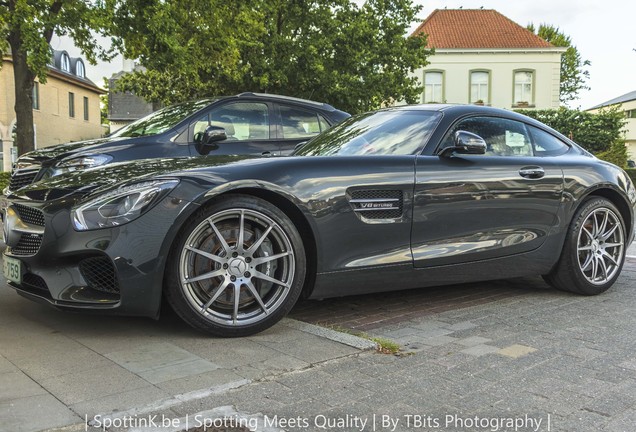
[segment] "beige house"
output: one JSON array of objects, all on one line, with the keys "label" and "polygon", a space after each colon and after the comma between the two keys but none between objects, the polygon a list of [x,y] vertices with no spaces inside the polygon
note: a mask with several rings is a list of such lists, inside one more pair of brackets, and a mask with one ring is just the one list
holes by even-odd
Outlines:
[{"label": "beige house", "polygon": [[424,33],[428,35],[428,46],[435,48],[435,54],[429,58],[430,64],[416,72],[425,89],[421,97],[421,103],[477,103],[506,109],[523,108],[547,109],[559,107],[559,89],[561,56],[566,48],[557,48],[495,10],[479,9],[437,9],[415,30],[414,34]]},{"label": "beige house", "polygon": [[628,93],[595,106],[586,110],[592,113],[597,113],[602,109],[620,106],[620,109],[624,111],[627,121],[625,131],[625,136],[626,144],[630,160],[636,161],[636,90]]},{"label": "beige house", "polygon": [[[100,137],[102,133],[100,114],[100,95],[106,93],[86,77],[86,68],[82,58],[71,58],[66,51],[54,51],[50,65],[46,84],[35,83],[33,93],[33,106],[35,137],[35,147],[39,148],[57,144]],[[3,154],[8,154],[13,144],[13,131],[16,120],[14,108],[15,102],[15,90],[13,74],[13,65],[10,57],[4,57],[0,74],[0,139],[2,143]],[[4,169],[10,166],[10,158],[6,158]]]}]

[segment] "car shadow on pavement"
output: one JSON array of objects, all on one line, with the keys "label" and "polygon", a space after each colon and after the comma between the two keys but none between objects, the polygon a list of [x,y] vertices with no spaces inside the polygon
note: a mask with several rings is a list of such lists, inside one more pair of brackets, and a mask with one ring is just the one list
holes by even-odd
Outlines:
[{"label": "car shadow on pavement", "polygon": [[357,331],[368,331],[381,327],[452,310],[457,310],[483,304],[504,301],[508,302],[525,297],[560,297],[573,295],[555,290],[539,277],[511,279],[404,290],[320,300],[301,300],[292,311],[290,317],[303,321]]}]

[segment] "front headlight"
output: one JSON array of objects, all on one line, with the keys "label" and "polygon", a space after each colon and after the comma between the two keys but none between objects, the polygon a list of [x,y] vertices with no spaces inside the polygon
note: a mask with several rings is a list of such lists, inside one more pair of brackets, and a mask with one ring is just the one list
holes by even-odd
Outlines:
[{"label": "front headlight", "polygon": [[74,227],[79,231],[84,231],[117,226],[127,223],[139,217],[148,210],[180,182],[177,180],[158,180],[138,183],[119,188],[99,196],[73,209],[71,215]]},{"label": "front headlight", "polygon": [[104,165],[112,161],[113,157],[105,154],[98,154],[94,155],[90,155],[71,158],[62,160],[51,169],[45,173],[43,177],[54,177],[65,173],[77,171]]}]

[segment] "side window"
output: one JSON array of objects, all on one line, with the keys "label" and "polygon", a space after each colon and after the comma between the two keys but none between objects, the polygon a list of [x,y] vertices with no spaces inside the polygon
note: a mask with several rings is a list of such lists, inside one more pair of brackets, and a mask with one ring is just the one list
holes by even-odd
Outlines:
[{"label": "side window", "polygon": [[486,141],[487,147],[486,155],[493,156],[533,156],[532,144],[526,127],[524,123],[502,118],[492,117],[473,117],[462,120],[454,126],[444,140],[442,148],[454,145],[454,133],[461,130],[473,133],[478,135]]},{"label": "side window", "polygon": [[281,124],[284,139],[305,138],[310,138],[317,135],[328,128],[328,124],[324,118],[318,114],[314,112],[302,109],[285,106],[280,106]]},{"label": "side window", "polygon": [[564,154],[569,150],[569,146],[559,139],[551,134],[533,126],[528,126],[533,141],[535,154],[537,156],[556,156]]},{"label": "side window", "polygon": [[206,127],[210,125],[224,128],[227,136],[227,141],[238,141],[270,139],[270,124],[267,105],[262,103],[248,102],[237,102],[224,105],[212,110],[195,121],[191,126],[194,141],[198,141]]}]

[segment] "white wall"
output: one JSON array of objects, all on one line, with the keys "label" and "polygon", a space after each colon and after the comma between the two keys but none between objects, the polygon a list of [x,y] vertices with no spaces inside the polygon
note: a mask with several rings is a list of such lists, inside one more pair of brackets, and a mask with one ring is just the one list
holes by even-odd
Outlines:
[{"label": "white wall", "polygon": [[491,99],[490,106],[509,109],[513,108],[513,71],[517,69],[531,69],[535,71],[534,92],[534,107],[538,109],[557,108],[559,103],[560,58],[563,49],[555,48],[551,50],[492,50],[488,51],[474,50],[446,50],[438,49],[435,54],[429,58],[430,64],[415,73],[421,81],[426,70],[443,70],[445,75],[444,86],[444,98],[446,103],[469,103],[469,71],[476,69],[490,70]]}]

